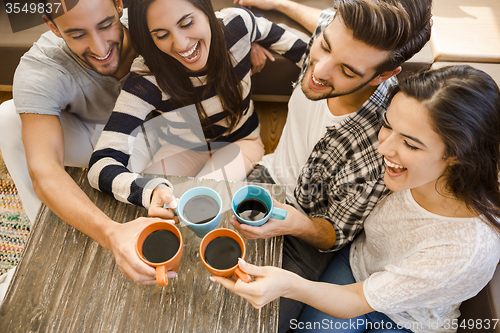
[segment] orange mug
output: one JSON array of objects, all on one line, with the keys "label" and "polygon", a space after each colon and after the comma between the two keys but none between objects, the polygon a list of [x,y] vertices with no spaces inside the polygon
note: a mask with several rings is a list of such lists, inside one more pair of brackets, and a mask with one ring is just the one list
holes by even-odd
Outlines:
[{"label": "orange mug", "polygon": [[[239,257],[244,259],[246,252],[246,247],[242,238],[239,234],[232,230],[224,228],[220,228],[212,231],[205,235],[200,244],[199,253],[200,253],[200,257],[206,269],[214,276],[229,277],[235,276],[236,277],[247,283],[251,281],[250,275],[240,270],[238,266],[237,259]],[[236,264],[233,263],[236,258]]]},{"label": "orange mug", "polygon": [[177,227],[167,222],[153,222],[144,228],[139,235],[136,244],[136,252],[139,258],[145,263],[156,268],[156,278],[158,286],[166,286],[168,283],[167,270],[177,271],[180,266],[183,249],[183,241],[182,236]]}]

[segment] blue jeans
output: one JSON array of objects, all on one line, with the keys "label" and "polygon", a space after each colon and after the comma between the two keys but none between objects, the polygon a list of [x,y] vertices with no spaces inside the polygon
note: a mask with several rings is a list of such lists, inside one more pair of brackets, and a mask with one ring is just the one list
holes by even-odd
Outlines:
[{"label": "blue jeans", "polygon": [[[298,321],[291,320],[290,327],[295,332],[329,332],[358,333],[369,332],[373,333],[394,332],[413,332],[403,328],[398,328],[396,323],[384,314],[376,311],[351,319],[339,319],[328,315],[310,306],[306,306]],[[346,246],[335,256],[321,277],[320,281],[340,285],[344,285],[356,283],[352,273],[349,261],[349,256],[350,246]],[[336,302],[335,298],[332,296],[325,295],[325,302]]]}]

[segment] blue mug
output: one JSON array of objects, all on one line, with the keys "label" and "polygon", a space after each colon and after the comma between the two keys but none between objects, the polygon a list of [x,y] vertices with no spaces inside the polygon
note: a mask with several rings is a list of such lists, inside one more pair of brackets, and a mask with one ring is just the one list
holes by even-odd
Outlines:
[{"label": "blue mug", "polygon": [[[183,194],[179,199],[178,206],[175,210],[175,215],[177,215],[182,222],[200,238],[202,238],[209,232],[217,228],[220,222],[221,218],[223,205],[222,200],[219,194],[214,190],[210,188],[206,187],[194,187]],[[187,202],[194,197],[204,195],[208,196],[212,198],[217,202],[218,206],[218,212],[216,216],[210,220],[202,223],[194,223],[188,220],[186,217],[184,209]],[[197,206],[197,210],[198,209],[197,213],[203,215],[204,207]],[[168,208],[168,206],[164,205],[164,208]]]},{"label": "blue mug", "polygon": [[[235,193],[233,197],[231,206],[233,213],[239,222],[242,223],[254,226],[260,226],[267,222],[271,218],[280,220],[284,220],[287,216],[287,211],[280,208],[274,207],[272,198],[268,191],[261,187],[256,185],[249,185],[241,188]],[[239,215],[237,211],[238,207],[241,203],[248,199],[256,199],[265,205],[267,209],[267,214],[261,218],[257,220],[249,220],[244,218]]]}]

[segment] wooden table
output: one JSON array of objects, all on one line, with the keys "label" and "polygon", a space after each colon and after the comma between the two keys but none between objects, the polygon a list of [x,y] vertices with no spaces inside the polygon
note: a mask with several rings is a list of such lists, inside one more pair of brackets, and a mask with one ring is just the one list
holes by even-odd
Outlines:
[{"label": "wooden table", "polygon": [[[198,250],[200,239],[185,227],[181,228],[185,244],[181,267],[178,272],[178,278],[170,279],[168,287],[146,286],[136,284],[121,273],[115,262],[112,252],[104,249],[96,242],[59,219],[52,211],[43,205],[32,229],[26,249],[0,310],[0,332],[107,332],[177,332],[276,332],[279,304],[277,300],[257,311],[247,301],[208,279],[210,275],[200,261]],[[91,188],[87,181],[86,169],[68,168],[68,172],[97,206],[116,221],[125,222],[147,214],[145,209],[122,203]],[[213,188],[222,196],[224,212],[219,227],[231,227],[228,221],[231,215],[229,190],[233,193],[246,184],[242,182],[228,182],[229,191],[225,182],[179,177],[167,177],[174,185],[176,197],[195,186],[205,186]],[[271,265],[281,267],[282,237],[265,240],[247,240],[247,261],[260,265]],[[275,185],[264,185],[278,201],[284,202],[285,188]]]}]

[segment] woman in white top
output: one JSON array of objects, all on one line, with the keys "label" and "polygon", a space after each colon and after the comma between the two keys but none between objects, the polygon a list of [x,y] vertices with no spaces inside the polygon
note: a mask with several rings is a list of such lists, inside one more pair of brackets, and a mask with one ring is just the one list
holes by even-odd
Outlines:
[{"label": "woman in white top", "polygon": [[492,278],[500,258],[500,197],[498,180],[500,159],[500,91],[494,81],[485,73],[467,66],[457,66],[421,73],[402,81],[395,91],[382,128],[379,134],[379,151],[384,157],[386,165],[384,181],[393,192],[378,205],[365,222],[365,232],[338,253],[325,272],[320,282],[308,281],[290,272],[273,267],[258,267],[240,261],[240,268],[255,277],[254,282],[247,284],[217,277],[213,279],[251,302],[257,309],[278,297],[288,297],[308,304],[299,319],[290,321],[290,328],[303,332],[368,332],[372,331],[427,332],[455,332],[458,326],[459,307],[462,302],[476,295]]}]

